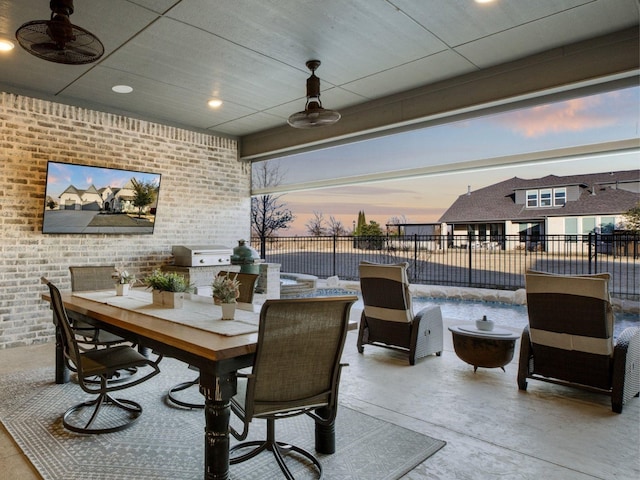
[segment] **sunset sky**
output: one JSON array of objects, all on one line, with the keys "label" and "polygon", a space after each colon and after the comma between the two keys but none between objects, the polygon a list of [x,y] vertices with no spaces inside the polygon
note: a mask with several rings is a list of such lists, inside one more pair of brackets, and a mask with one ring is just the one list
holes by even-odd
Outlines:
[{"label": "sunset sky", "polygon": [[[283,158],[276,161],[284,175],[284,184],[370,173],[374,171],[411,169],[596,143],[633,139],[639,146],[640,88],[634,87],[616,91],[448,124]],[[640,168],[640,153],[636,150],[622,155],[581,158],[524,166],[502,167],[485,171],[432,175],[413,178],[286,193],[280,198],[293,212],[295,219],[290,229],[279,235],[307,235],[306,224],[317,210],[327,219],[333,215],[350,231],[359,211],[364,209],[367,221],[374,220],[383,225],[393,216],[403,216],[411,223],[435,222],[459,195],[465,194],[469,187],[474,190],[517,176],[523,178],[538,178],[549,174],[568,175]]]}]

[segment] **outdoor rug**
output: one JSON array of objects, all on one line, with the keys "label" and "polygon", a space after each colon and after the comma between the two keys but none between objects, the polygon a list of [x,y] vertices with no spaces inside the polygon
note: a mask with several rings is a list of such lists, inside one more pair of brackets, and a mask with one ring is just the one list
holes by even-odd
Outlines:
[{"label": "outdoor rug", "polygon": [[[74,382],[59,386],[53,382],[54,372],[51,367],[3,376],[0,380],[0,418],[11,435],[45,480],[186,480],[203,478],[204,416],[203,411],[177,408],[166,403],[165,395],[168,388],[180,382],[192,379],[195,374],[180,362],[165,358],[160,365],[163,373],[146,382],[120,392],[116,397],[131,398],[143,406],[143,415],[131,428],[111,434],[85,435],[68,432],[62,427],[61,414],[72,405],[89,398]],[[444,442],[375,418],[340,405],[336,422],[336,453],[332,455],[317,454],[323,466],[325,478],[338,480],[398,479],[444,446]],[[276,438],[303,447],[314,453],[314,421],[305,415],[276,421]],[[271,453],[264,452],[252,460],[231,466],[231,479],[240,480],[283,478]],[[290,458],[289,463],[296,478],[315,478],[314,470]],[[264,439],[265,421],[255,420],[251,425],[249,439]]]}]

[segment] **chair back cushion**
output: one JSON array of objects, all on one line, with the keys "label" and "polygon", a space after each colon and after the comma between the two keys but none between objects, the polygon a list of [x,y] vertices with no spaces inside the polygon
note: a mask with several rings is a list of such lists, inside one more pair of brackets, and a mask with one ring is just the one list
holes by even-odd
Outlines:
[{"label": "chair back cushion", "polygon": [[69,266],[71,278],[71,289],[75,292],[113,289],[116,282],[112,277],[115,271],[115,265],[101,266],[90,265],[90,266]]},{"label": "chair back cushion", "polygon": [[535,359],[536,370],[545,375],[592,386],[594,381],[602,388],[608,388],[610,363],[613,353],[613,330],[614,318],[608,290],[609,274],[587,275],[559,275],[530,271],[526,273],[526,287],[530,337]]},{"label": "chair back cushion", "polygon": [[349,312],[352,304],[358,299],[354,296],[345,296],[266,301],[261,310],[258,340],[252,374],[248,381],[245,409],[248,418],[288,411],[298,408],[333,406],[336,400],[340,368],[340,361],[348,328]]},{"label": "chair back cushion", "polygon": [[407,273],[408,263],[390,264],[378,264],[366,262],[361,262],[359,268],[360,281],[365,317],[387,321],[410,323],[413,319],[411,298]]}]

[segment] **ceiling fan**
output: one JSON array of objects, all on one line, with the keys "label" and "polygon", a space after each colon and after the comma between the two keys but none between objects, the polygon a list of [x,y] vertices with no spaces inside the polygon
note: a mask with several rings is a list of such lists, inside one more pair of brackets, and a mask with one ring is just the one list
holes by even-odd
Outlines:
[{"label": "ceiling fan", "polygon": [[69,18],[74,11],[73,0],[50,0],[51,20],[36,20],[25,23],[16,30],[16,38],[21,46],[32,55],[51,62],[76,65],[91,63],[99,59],[104,54],[104,46],[96,36],[83,28],[72,24]]},{"label": "ceiling fan", "polygon": [[307,80],[306,86],[307,88],[307,98],[304,110],[290,115],[288,119],[288,123],[291,127],[304,129],[331,125],[337,122],[341,117],[340,113],[336,111],[323,108],[320,98],[320,79],[315,75],[315,71],[322,63],[318,60],[310,60],[306,62],[307,68],[311,71],[311,75]]}]

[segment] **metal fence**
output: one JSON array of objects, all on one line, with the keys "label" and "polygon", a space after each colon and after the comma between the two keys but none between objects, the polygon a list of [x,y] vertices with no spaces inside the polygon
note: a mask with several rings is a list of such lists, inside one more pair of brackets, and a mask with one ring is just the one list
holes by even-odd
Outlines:
[{"label": "metal fence", "polygon": [[610,285],[612,296],[623,299],[640,300],[640,234],[595,234],[586,235],[512,235],[479,237],[471,235],[442,236],[438,235],[387,236],[375,237],[330,236],[320,237],[276,237],[267,239],[263,246],[257,237],[252,239],[252,245],[259,251],[264,248],[266,262],[281,264],[281,272],[312,274],[322,278],[336,276],[344,280],[357,280],[360,260],[384,263],[410,262],[409,274],[411,283],[515,290],[524,287],[524,273],[529,269],[564,274],[587,274],[609,272],[612,278]]}]

